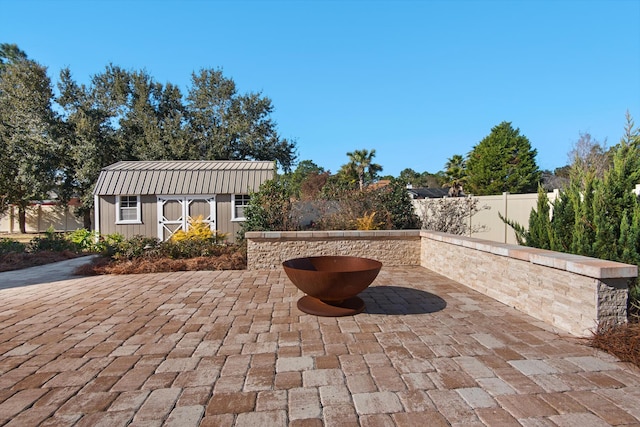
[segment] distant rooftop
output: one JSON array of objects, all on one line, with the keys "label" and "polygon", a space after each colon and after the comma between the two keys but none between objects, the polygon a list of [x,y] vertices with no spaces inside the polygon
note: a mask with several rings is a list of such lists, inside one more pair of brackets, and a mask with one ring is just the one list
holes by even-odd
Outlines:
[{"label": "distant rooftop", "polygon": [[439,198],[443,197],[448,196],[449,191],[449,187],[437,188],[428,188],[408,188],[407,191],[411,194],[413,199]]}]

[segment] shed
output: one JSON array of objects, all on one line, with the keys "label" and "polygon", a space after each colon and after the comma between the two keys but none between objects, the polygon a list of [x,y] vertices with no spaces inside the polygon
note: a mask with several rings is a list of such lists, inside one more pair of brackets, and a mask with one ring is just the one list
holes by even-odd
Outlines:
[{"label": "shed", "polygon": [[275,164],[270,161],[122,161],[101,169],[94,191],[95,213],[95,229],[102,234],[120,233],[127,238],[140,235],[167,240],[179,229],[186,230],[191,219],[202,216],[212,230],[228,234],[228,239],[233,242],[244,218],[244,208],[249,202],[250,193],[258,190],[260,185],[275,176]]}]

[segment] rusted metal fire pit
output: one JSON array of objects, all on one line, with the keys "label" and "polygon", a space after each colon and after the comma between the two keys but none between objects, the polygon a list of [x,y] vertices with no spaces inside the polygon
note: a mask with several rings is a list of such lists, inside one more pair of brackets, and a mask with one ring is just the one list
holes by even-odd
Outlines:
[{"label": "rusted metal fire pit", "polygon": [[376,278],[382,266],[381,262],[365,258],[349,256],[317,256],[292,259],[283,262],[284,271],[295,286],[307,295],[298,299],[297,308],[306,313],[321,316],[335,317],[352,315],[362,312],[365,307],[364,301],[356,295],[368,287]]}]

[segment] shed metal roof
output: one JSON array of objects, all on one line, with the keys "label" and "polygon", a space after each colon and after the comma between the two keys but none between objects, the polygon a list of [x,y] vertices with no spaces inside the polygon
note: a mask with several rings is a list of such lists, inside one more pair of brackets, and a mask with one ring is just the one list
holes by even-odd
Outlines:
[{"label": "shed metal roof", "polygon": [[245,194],[251,191],[257,191],[260,185],[265,181],[273,178],[275,171],[274,163],[270,161],[122,161],[106,167],[101,170],[94,191],[94,195],[168,195]]}]

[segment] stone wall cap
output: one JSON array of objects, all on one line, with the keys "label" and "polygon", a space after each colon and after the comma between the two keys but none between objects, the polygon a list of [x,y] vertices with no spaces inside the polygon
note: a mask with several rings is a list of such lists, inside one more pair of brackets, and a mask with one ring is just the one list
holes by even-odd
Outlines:
[{"label": "stone wall cap", "polygon": [[311,238],[316,239],[355,238],[385,238],[383,237],[393,238],[412,237],[419,238],[420,234],[420,230],[325,230],[321,231],[253,231],[244,233],[247,239],[283,239],[302,240]]},{"label": "stone wall cap", "polygon": [[562,270],[589,277],[600,279],[623,278],[630,278],[637,277],[638,271],[638,266],[612,261],[578,255],[551,251],[537,248],[494,242],[477,238],[432,231],[422,230],[421,237],[451,244],[529,262],[535,264]]},{"label": "stone wall cap", "polygon": [[638,271],[638,267],[634,265],[625,264],[617,262],[585,257],[587,260],[573,261],[567,261],[566,266],[566,270],[574,273],[602,279],[617,278],[630,278],[637,277]]}]

